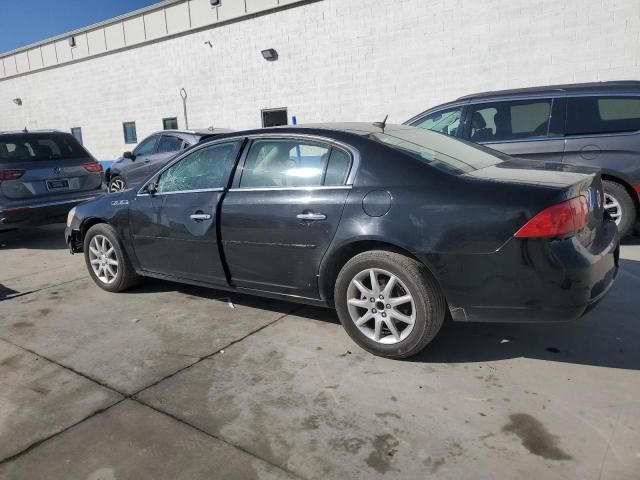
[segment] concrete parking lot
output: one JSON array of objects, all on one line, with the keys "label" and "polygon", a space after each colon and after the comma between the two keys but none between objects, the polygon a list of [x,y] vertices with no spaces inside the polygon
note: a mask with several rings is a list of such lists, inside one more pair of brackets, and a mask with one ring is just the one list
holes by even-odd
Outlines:
[{"label": "concrete parking lot", "polygon": [[595,311],[576,323],[556,325],[448,324],[430,348],[412,361],[391,361],[368,355],[349,340],[332,311],[155,281],[125,294],[108,294],[90,281],[81,256],[70,257],[65,248],[61,225],[0,234],[0,479],[177,479],[328,478],[640,479],[640,296],[640,242],[629,241],[622,249],[622,270],[613,291]]}]

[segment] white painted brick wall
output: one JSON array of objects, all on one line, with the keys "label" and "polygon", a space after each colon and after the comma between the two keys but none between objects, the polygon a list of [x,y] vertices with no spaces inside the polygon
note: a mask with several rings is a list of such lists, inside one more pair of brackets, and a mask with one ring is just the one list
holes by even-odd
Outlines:
[{"label": "white painted brick wall", "polygon": [[[204,128],[212,125],[237,129],[260,127],[262,108],[286,107],[302,123],[329,121],[378,121],[388,113],[392,122],[401,122],[429,107],[471,92],[548,84],[640,78],[640,2],[636,0],[394,0],[326,0],[168,40],[12,79],[0,79],[0,129],[55,128],[67,131],[72,127],[82,127],[85,144],[100,159],[113,159],[130,146],[123,145],[122,121],[136,121],[139,139],[162,128],[161,118],[176,116],[183,127],[180,87],[187,89],[190,126]],[[280,55],[278,62],[265,62],[259,51],[274,47]],[[13,105],[12,98],[21,97],[24,106]],[[212,41],[212,50],[203,42]]]}]

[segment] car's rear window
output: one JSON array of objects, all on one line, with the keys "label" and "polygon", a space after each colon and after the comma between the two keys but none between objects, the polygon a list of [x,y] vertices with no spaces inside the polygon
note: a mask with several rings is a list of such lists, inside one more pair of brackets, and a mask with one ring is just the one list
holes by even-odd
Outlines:
[{"label": "car's rear window", "polygon": [[378,133],[370,133],[367,137],[411,156],[423,162],[448,173],[457,175],[471,172],[497,164],[509,158],[508,156],[489,148],[459,139],[455,139],[445,135],[418,128],[404,128]]},{"label": "car's rear window", "polygon": [[89,153],[70,135],[65,134],[37,133],[21,133],[19,134],[6,134],[0,135],[0,161],[13,162],[23,162],[89,157]]}]

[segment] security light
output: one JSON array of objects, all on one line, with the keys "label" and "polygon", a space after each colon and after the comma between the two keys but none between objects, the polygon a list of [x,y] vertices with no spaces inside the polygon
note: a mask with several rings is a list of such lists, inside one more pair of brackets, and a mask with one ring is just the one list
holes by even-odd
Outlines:
[{"label": "security light", "polygon": [[211,7],[212,6],[219,6],[221,4],[221,0],[210,0]]},{"label": "security light", "polygon": [[15,98],[14,100],[13,98],[13,103],[14,103],[19,106],[23,105],[21,104],[23,103],[21,98]]},{"label": "security light", "polygon": [[69,46],[73,48],[74,47],[76,47],[76,40],[74,36],[70,36],[68,40],[69,42]]},{"label": "security light", "polygon": [[268,61],[274,61],[278,60],[278,54],[276,50],[274,49],[266,49],[261,52],[263,57]]}]

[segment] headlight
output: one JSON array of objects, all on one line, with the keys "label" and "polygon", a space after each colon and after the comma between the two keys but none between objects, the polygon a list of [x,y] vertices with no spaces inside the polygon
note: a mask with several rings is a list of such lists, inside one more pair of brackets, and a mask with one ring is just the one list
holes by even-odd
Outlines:
[{"label": "headlight", "polygon": [[76,211],[76,207],[74,207],[68,212],[67,221],[67,227],[71,227],[72,222],[75,216]]}]

